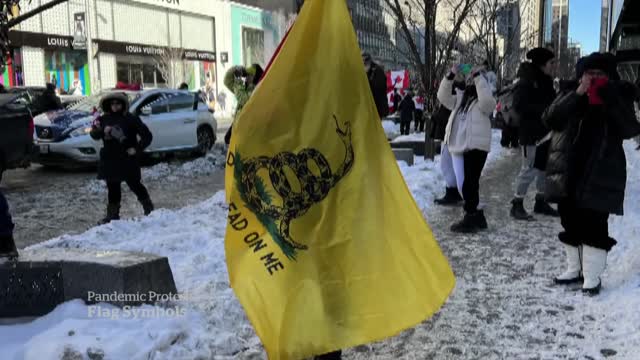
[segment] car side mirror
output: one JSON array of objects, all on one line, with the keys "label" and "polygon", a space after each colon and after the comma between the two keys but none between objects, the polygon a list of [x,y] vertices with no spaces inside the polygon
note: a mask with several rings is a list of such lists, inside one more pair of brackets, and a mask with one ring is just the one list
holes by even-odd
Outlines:
[{"label": "car side mirror", "polygon": [[152,111],[151,107],[147,106],[145,107],[143,107],[140,111],[141,115],[147,116],[152,115]]}]

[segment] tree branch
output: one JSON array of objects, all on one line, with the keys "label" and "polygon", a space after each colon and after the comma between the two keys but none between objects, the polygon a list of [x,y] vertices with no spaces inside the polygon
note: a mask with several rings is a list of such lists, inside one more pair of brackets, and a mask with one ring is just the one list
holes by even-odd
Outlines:
[{"label": "tree branch", "polygon": [[69,0],[54,0],[41,6],[19,16],[7,22],[7,28],[11,28],[30,18],[43,12],[58,5],[68,1]]}]

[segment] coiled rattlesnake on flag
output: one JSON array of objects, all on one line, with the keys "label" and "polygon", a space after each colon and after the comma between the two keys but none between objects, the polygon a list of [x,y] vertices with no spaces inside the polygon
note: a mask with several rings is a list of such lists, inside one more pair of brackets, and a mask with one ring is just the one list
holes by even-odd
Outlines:
[{"label": "coiled rattlesnake on flag", "polygon": [[[251,210],[259,216],[267,216],[276,224],[279,237],[291,247],[303,250],[309,247],[293,240],[290,234],[290,225],[291,221],[303,215],[315,204],[323,200],[334,186],[351,170],[354,162],[354,150],[352,144],[350,123],[344,122],[344,129],[340,128],[337,117],[334,115],[337,133],[346,150],[344,159],[334,174],[328,161],[319,150],[312,148],[305,148],[296,154],[288,151],[281,152],[272,157],[262,156],[242,160],[241,171],[241,178],[243,198]],[[269,179],[275,192],[282,198],[282,205],[272,204],[271,199],[266,193],[262,179],[257,173],[262,169],[266,169],[269,175]],[[285,168],[290,168],[298,179],[301,191],[295,192],[285,174]],[[309,161],[313,161],[319,170],[319,175],[314,174],[309,168]]]}]

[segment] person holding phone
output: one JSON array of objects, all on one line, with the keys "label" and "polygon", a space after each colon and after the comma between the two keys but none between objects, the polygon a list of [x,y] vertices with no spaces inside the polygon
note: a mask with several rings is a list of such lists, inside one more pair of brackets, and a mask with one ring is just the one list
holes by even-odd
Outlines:
[{"label": "person holding phone", "polygon": [[104,114],[94,121],[90,134],[93,140],[103,140],[103,147],[100,151],[100,159],[98,169],[98,179],[105,180],[108,192],[108,201],[106,217],[98,223],[105,224],[120,219],[121,183],[125,181],[143,207],[144,214],[148,215],[155,209],[146,188],[141,182],[141,169],[139,161],[142,152],[151,144],[153,137],[151,132],[139,117],[128,112],[129,103],[126,95],[122,93],[113,93],[102,98],[101,105]]},{"label": "person holding phone", "polygon": [[589,295],[599,294],[601,287],[601,276],[605,268],[608,251],[616,244],[616,240],[609,236],[608,221],[610,214],[622,215],[626,182],[626,159],[622,144],[624,139],[629,139],[640,134],[640,125],[635,117],[633,103],[636,90],[632,83],[621,81],[617,72],[615,57],[610,54],[594,53],[579,61],[576,71],[579,81],[577,89],[561,94],[544,113],[543,121],[553,131],[546,171],[546,199],[557,204],[563,229],[557,237],[563,243],[567,267],[566,271],[554,279],[555,284],[567,284],[582,283],[582,291]]},{"label": "person holding phone", "polygon": [[[489,83],[485,76],[485,66],[455,65],[449,73],[441,82],[438,92],[438,99],[442,105],[452,110],[446,129],[443,143],[447,148],[453,159],[454,169],[457,182],[462,182],[462,196],[464,200],[464,218],[451,226],[451,231],[463,233],[473,233],[487,228],[487,222],[483,210],[478,209],[479,201],[479,180],[486,161],[491,144],[491,125],[490,116],[497,105]],[[464,91],[453,95],[454,79],[459,72],[465,75],[466,86]],[[454,164],[462,163],[462,169]]]}]

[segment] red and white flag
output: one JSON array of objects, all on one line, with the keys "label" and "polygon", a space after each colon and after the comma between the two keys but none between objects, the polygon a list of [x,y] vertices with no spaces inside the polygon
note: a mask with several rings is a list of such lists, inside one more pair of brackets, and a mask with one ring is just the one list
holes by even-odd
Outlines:
[{"label": "red and white flag", "polygon": [[400,70],[398,71],[393,71],[387,72],[387,81],[388,89],[394,88],[404,90],[409,88],[410,84],[409,74],[407,70]]}]

